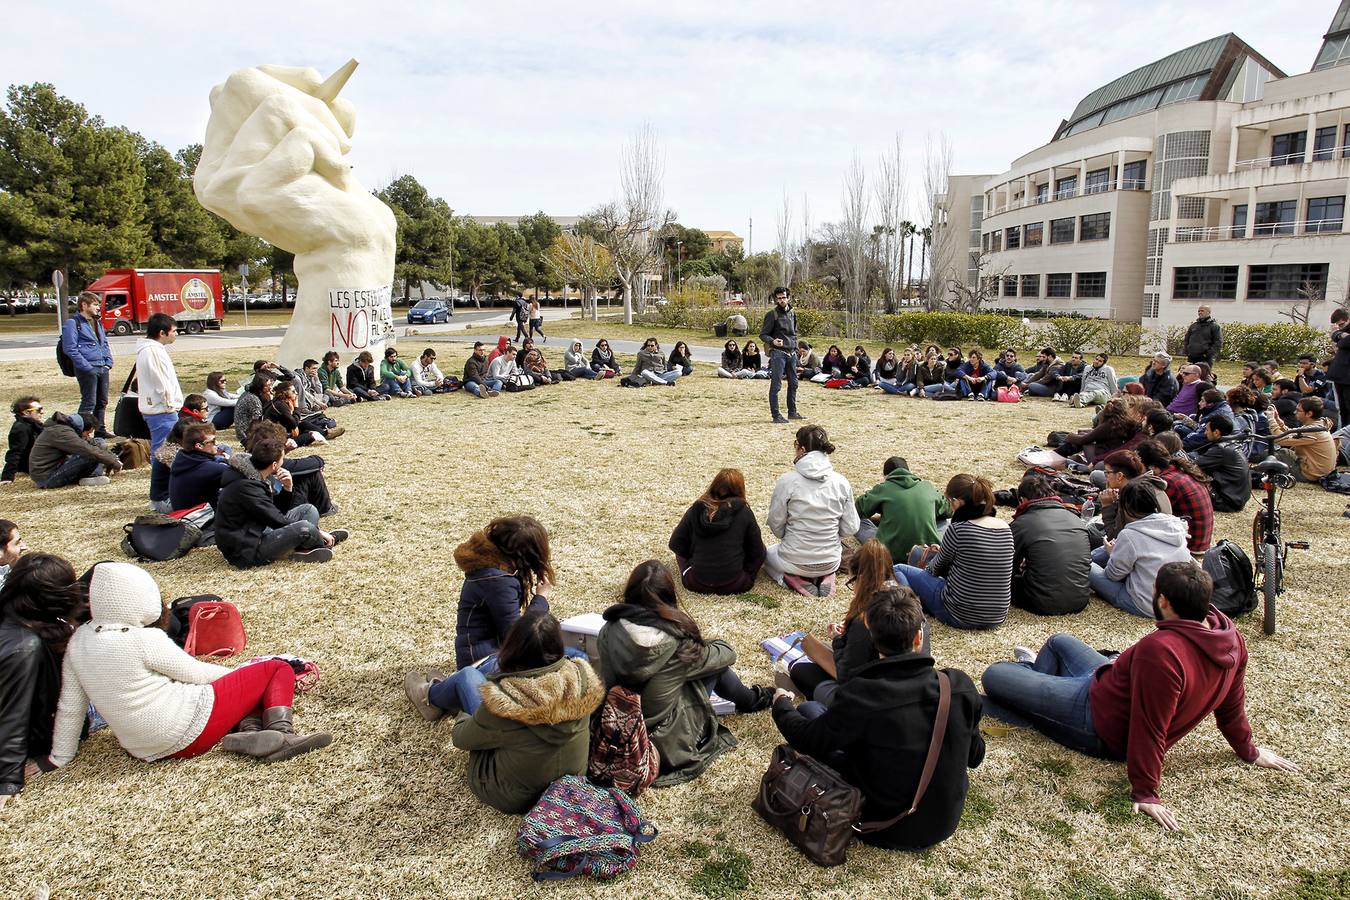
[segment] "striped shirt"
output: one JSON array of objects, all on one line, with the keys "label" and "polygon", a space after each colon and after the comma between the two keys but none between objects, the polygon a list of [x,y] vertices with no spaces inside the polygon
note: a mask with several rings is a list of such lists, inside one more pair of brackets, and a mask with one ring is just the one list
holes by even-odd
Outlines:
[{"label": "striped shirt", "polygon": [[970,521],[953,521],[944,533],[939,552],[928,566],[928,573],[946,578],[942,602],[953,617],[968,627],[985,628],[1000,625],[1006,620],[1010,603],[1010,591],[1014,554],[1014,540],[1010,529],[1003,523],[994,527],[985,527]]}]

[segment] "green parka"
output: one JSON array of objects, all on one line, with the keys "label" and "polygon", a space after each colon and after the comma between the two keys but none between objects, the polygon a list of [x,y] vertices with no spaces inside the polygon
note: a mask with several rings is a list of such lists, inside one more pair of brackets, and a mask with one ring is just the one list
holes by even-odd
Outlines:
[{"label": "green parka", "polygon": [[952,513],[948,502],[931,483],[919,478],[903,467],[890,472],[884,481],[857,498],[855,504],[859,516],[865,519],[877,513],[881,515],[876,538],[887,547],[896,563],[903,563],[914,546],[938,543],[936,519],[949,517]]},{"label": "green parka", "polygon": [[634,605],[617,604],[604,613],[606,621],[598,636],[602,676],[607,687],[618,684],[638,692],[649,737],[660,753],[661,773],[654,785],[667,786],[692,781],[718,756],[736,746],[735,736],[719,722],[711,704],[706,679],[735,664],[736,651],[723,640],[710,640],[701,645],[689,638],[675,636],[673,627],[650,611]]},{"label": "green parka", "polygon": [[471,716],[461,715],[453,728],[453,746],[470,752],[468,779],[470,789],[478,799],[507,814],[527,812],[551,783],[564,775],[585,776],[588,761],[590,716],[605,697],[603,685],[589,662],[566,657],[542,668],[491,676],[482,688],[483,705]]}]

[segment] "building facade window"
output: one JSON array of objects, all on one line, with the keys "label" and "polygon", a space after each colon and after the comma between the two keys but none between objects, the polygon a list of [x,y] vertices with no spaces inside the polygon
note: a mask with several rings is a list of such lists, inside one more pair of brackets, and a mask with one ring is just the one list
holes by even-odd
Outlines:
[{"label": "building facade window", "polygon": [[1294,233],[1294,224],[1297,212],[1297,200],[1258,203],[1255,210],[1254,227],[1254,235],[1290,235]]},{"label": "building facade window", "polygon": [[1032,298],[1040,296],[1040,275],[1021,275],[1021,296],[1024,298]]},{"label": "building facade window", "polygon": [[1077,195],[1078,185],[1078,177],[1075,175],[1055,180],[1055,191],[1056,199],[1065,199],[1073,197]]},{"label": "building facade window", "polygon": [[1314,150],[1313,161],[1330,160],[1335,156],[1338,126],[1328,126],[1315,129],[1314,138]]},{"label": "building facade window", "polygon": [[1045,297],[1050,298],[1067,298],[1071,297],[1072,281],[1072,273],[1053,273],[1046,276],[1046,284]]},{"label": "building facade window", "polygon": [[1344,195],[1334,197],[1312,198],[1307,201],[1306,232],[1310,233],[1333,232],[1340,232],[1343,227],[1345,199]]},{"label": "building facade window", "polygon": [[1100,213],[1096,214],[1081,216],[1080,223],[1079,240],[1083,241],[1102,240],[1108,239],[1110,234],[1110,213]]},{"label": "building facade window", "polygon": [[1271,165],[1276,166],[1295,164],[1302,164],[1306,149],[1306,131],[1299,131],[1274,136],[1272,140]]},{"label": "building facade window", "polygon": [[1077,298],[1104,298],[1106,294],[1106,272],[1089,272],[1087,273],[1078,273],[1078,281]]},{"label": "building facade window", "polygon": [[1125,164],[1122,170],[1122,179],[1121,188],[1127,190],[1141,190],[1145,188],[1147,162],[1143,159]]},{"label": "building facade window", "polygon": [[1051,221],[1051,233],[1050,244],[1071,243],[1075,238],[1075,218],[1069,217]]},{"label": "building facade window", "polygon": [[1234,205],[1233,210],[1232,225],[1235,232],[1240,228],[1244,230],[1247,223],[1248,204]]},{"label": "building facade window", "polygon": [[1048,182],[1044,184],[1037,185],[1036,189],[1035,198],[1036,203],[1043,203],[1048,200],[1049,190],[1050,186]]},{"label": "building facade window", "polygon": [[1020,226],[1016,226],[1005,229],[1005,246],[1007,250],[1018,249],[1021,245],[1021,230]]},{"label": "building facade window", "polygon": [[1023,240],[1023,247],[1032,247],[1041,246],[1043,242],[1043,236],[1044,224],[1040,222],[1028,224],[1024,226]]},{"label": "building facade window", "polygon": [[1002,231],[994,231],[989,234],[989,252],[1000,252],[1002,249]]},{"label": "building facade window", "polygon": [[1018,276],[1005,276],[1002,280],[1002,296],[1007,297],[1016,297],[1018,292]]},{"label": "building facade window", "polygon": [[1173,299],[1236,299],[1239,266],[1224,266],[1177,267],[1174,272]]},{"label": "building facade window", "polygon": [[1269,265],[1254,265],[1249,267],[1248,299],[1273,300],[1299,300],[1306,293],[1319,292],[1319,296],[1325,294],[1329,267],[1327,263],[1315,264]]},{"label": "building facade window", "polygon": [[1085,193],[1089,194],[1102,193],[1112,189],[1111,174],[1110,167],[1086,172]]}]

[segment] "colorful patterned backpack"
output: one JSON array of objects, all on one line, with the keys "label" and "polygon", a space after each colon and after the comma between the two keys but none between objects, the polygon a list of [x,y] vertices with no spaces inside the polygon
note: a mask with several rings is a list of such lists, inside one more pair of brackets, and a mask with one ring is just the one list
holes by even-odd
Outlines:
[{"label": "colorful patterned backpack", "polygon": [[535,880],[556,880],[581,875],[606,880],[637,866],[639,845],[656,837],[658,829],[641,818],[640,812],[626,793],[619,789],[598,787],[577,776],[568,775],[554,782],[525,817],[517,833],[517,852],[531,864],[531,874]]},{"label": "colorful patterned backpack", "polygon": [[642,712],[640,695],[616,684],[608,690],[605,700],[592,719],[591,747],[587,774],[591,781],[602,786],[615,786],[635,797],[652,784],[659,775],[660,761],[659,752],[649,739]]}]

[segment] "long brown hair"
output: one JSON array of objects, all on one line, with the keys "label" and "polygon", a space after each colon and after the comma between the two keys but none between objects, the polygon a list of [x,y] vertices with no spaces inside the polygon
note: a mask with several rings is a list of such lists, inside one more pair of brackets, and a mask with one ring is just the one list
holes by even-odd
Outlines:
[{"label": "long brown hair", "polygon": [[548,533],[539,521],[528,515],[512,516],[493,519],[484,530],[486,536],[512,566],[522,588],[522,603],[527,605],[537,585],[541,580],[555,581],[556,577],[551,561]]},{"label": "long brown hair", "polygon": [[88,619],[87,588],[78,578],[71,564],[62,557],[44,553],[31,553],[23,556],[13,564],[0,592],[0,617],[11,616],[21,625],[36,634],[58,658],[62,656],[76,625]]},{"label": "long brown hair", "polygon": [[713,521],[718,511],[728,506],[731,500],[738,499],[745,502],[746,496],[744,477],[741,470],[734,468],[723,468],[716,475],[705,492],[699,499],[707,511],[709,521]]},{"label": "long brown hair", "polygon": [[844,622],[845,628],[865,612],[877,591],[889,580],[893,580],[893,560],[888,548],[877,539],[873,538],[865,542],[853,557],[850,566],[850,577],[847,583],[852,588],[853,598],[845,614]]},{"label": "long brown hair", "polygon": [[677,589],[674,580],[663,564],[659,560],[651,559],[637,565],[631,573],[624,589],[623,598],[625,603],[647,609],[672,626],[684,637],[691,639],[692,643],[681,648],[678,655],[682,662],[690,662],[701,653],[702,638],[700,629],[691,617],[680,607]]},{"label": "long brown hair", "polygon": [[[955,500],[960,499],[963,503],[961,519],[993,516],[995,507],[992,483],[985,477],[962,473],[952,477],[946,487],[946,496]],[[964,512],[967,508],[972,512]]]}]

